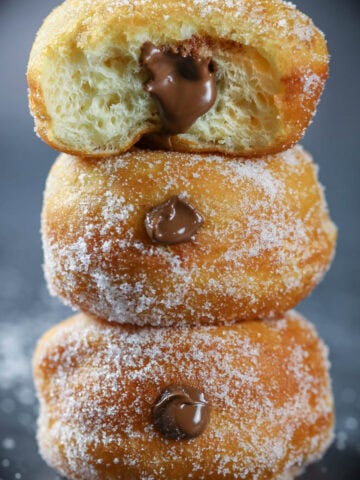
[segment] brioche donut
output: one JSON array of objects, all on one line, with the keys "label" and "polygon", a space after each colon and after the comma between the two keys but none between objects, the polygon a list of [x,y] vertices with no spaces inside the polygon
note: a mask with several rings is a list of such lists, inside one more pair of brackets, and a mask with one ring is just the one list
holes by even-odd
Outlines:
[{"label": "brioche donut", "polygon": [[184,0],[180,1],[138,0],[67,0],[51,13],[40,30],[31,53],[28,71],[30,105],[40,137],[56,149],[73,154],[98,157],[123,153],[145,135],[152,135],[147,143],[180,151],[221,153],[246,156],[258,156],[282,151],[298,142],[313,116],[328,73],[328,52],[324,37],[308,17],[298,11],[292,4],[278,0]]},{"label": "brioche donut", "polygon": [[[231,326],[170,328],[161,328],[112,325],[81,314],[55,327],[41,339],[34,358],[34,374],[40,405],[38,436],[41,454],[49,464],[70,480],[143,480],[147,479],[166,480],[200,479],[289,480],[302,471],[306,465],[320,458],[332,440],[333,418],[333,403],[328,374],[327,350],[311,325],[294,312],[277,321],[251,322]],[[197,411],[203,431],[194,432],[191,439],[175,435],[183,417],[192,418]],[[168,412],[164,417],[164,405]]]},{"label": "brioche donut", "polygon": [[[139,325],[212,324],[275,317],[292,308],[310,292],[322,277],[332,259],[337,230],[329,218],[322,189],[317,180],[317,169],[302,148],[297,147],[288,152],[256,161],[240,159],[231,160],[218,156],[135,150],[116,158],[108,158],[100,161],[61,155],[50,172],[45,193],[42,220],[43,241],[45,256],[45,273],[51,293],[59,296],[70,306],[101,318],[121,323],[125,321]],[[167,220],[176,212],[173,222]]]}]

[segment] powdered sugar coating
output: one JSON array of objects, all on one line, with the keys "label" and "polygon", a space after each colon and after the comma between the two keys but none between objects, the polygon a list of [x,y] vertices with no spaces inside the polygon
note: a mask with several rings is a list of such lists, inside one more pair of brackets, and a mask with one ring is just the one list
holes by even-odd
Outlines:
[{"label": "powdered sugar coating", "polygon": [[[120,157],[91,161],[63,155],[58,160],[48,179],[43,216],[43,238],[45,257],[45,273],[52,293],[60,296],[67,304],[105,319],[121,323],[168,325],[183,323],[223,323],[276,316],[295,306],[321,279],[333,255],[336,229],[329,219],[322,190],[318,185],[312,159],[298,146],[289,152],[253,162],[241,159],[229,160],[216,156],[134,151]],[[202,215],[206,221],[192,242],[170,247],[152,244],[145,231],[144,220],[146,212],[173,195],[183,195]]]},{"label": "powdered sugar coating", "polygon": [[[307,464],[322,455],[332,438],[333,408],[328,375],[327,350],[318,338],[313,327],[294,312],[279,321],[251,322],[230,327],[209,327],[161,329],[113,326],[79,315],[48,333],[40,343],[35,358],[35,377],[41,408],[39,423],[39,440],[42,454],[49,463],[71,479],[111,480],[120,478],[147,479],[255,479],[259,480],[290,479]],[[185,442],[168,441],[155,430],[151,420],[151,409],[163,389],[172,383],[189,384],[204,391],[211,405],[210,424],[199,438]]]},{"label": "powdered sugar coating", "polygon": [[[114,15],[130,19],[137,18],[139,12],[145,11],[150,18],[162,15],[165,21],[170,18],[169,13],[176,18],[176,13],[181,12],[186,19],[197,18],[207,19],[213,17],[215,26],[219,17],[230,18],[241,18],[246,19],[259,36],[264,35],[278,36],[280,40],[288,37],[290,32],[301,42],[310,42],[318,32],[311,19],[297,9],[293,3],[279,0],[272,0],[266,5],[263,0],[195,0],[169,1],[165,2],[154,0],[89,0],[67,0],[67,18],[70,24],[76,24],[77,19],[82,19],[85,27],[94,21],[94,12],[102,12],[104,20]],[[226,26],[222,24],[220,28],[228,28],[230,35],[232,25]],[[277,26],[276,35],[273,20]],[[53,27],[59,27],[55,21]]]}]

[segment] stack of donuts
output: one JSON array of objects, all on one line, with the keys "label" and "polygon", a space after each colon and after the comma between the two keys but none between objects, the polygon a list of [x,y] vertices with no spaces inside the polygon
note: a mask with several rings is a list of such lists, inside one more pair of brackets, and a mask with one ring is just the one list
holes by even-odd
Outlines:
[{"label": "stack of donuts", "polygon": [[334,254],[336,235],[312,158],[297,144],[312,119],[328,74],[328,53],[324,36],[294,5],[278,0],[67,0],[49,15],[39,32],[31,54],[28,72],[30,106],[40,138],[62,152],[51,170],[45,192],[42,219],[45,275],[51,292],[80,313],[47,332],[38,344],[34,359],[34,374],[40,405],[38,440],[42,457],[62,475],[75,480],[196,480],[207,479],[290,480],[300,474],[308,464],[322,457],[332,439],[334,417],[327,350],[313,326],[292,309],[314,289],[328,269]]}]

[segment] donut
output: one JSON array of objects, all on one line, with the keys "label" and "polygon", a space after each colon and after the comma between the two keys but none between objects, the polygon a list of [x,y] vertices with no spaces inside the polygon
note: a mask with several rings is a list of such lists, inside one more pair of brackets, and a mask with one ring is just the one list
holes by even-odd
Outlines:
[{"label": "donut", "polygon": [[329,218],[322,188],[317,181],[317,170],[308,154],[299,146],[289,151],[257,160],[231,159],[216,155],[134,150],[120,156],[100,160],[61,155],[54,165],[47,180],[42,218],[42,230],[45,260],[44,270],[51,293],[60,297],[68,305],[102,319],[121,323],[125,321],[138,325],[168,326],[180,324],[214,324],[277,317],[298,304],[318,283],[327,269],[333,256],[337,230]]},{"label": "donut", "polygon": [[178,151],[219,153],[237,156],[256,157],[283,151],[298,142],[311,121],[327,77],[329,56],[325,39],[309,18],[297,10],[294,5],[280,0],[195,0],[170,1],[149,0],[67,0],[51,13],[39,31],[30,56],[28,74],[30,104],[39,136],[50,145],[63,152],[81,156],[99,157],[123,153],[142,138],[146,145]]},{"label": "donut", "polygon": [[333,402],[328,373],[327,350],[311,324],[293,312],[278,320],[242,323],[232,326],[210,326],[162,328],[113,325],[81,314],[57,326],[41,339],[34,357],[34,375],[40,406],[38,437],[41,453],[46,462],[70,480],[149,480],[215,480],[219,479],[268,480],[291,480],[307,465],[320,458],[333,438]]}]

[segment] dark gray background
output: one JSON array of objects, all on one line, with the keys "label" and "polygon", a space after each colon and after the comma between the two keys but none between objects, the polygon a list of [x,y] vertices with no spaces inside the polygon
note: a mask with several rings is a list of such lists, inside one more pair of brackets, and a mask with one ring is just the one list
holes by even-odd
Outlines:
[{"label": "dark gray background", "polygon": [[[53,480],[58,477],[38,457],[34,435],[34,421],[36,409],[31,383],[30,364],[31,352],[37,337],[52,324],[65,318],[70,313],[55,300],[50,300],[45,290],[41,267],[42,258],[39,233],[39,216],[45,179],[56,153],[35,137],[27,106],[25,72],[28,55],[36,31],[42,20],[58,2],[54,0],[0,0],[0,296],[0,480],[20,479]],[[318,26],[326,32],[332,57],[330,79],[316,118],[303,143],[314,155],[321,168],[320,178],[327,188],[327,195],[332,215],[339,227],[340,233],[337,256],[332,269],[326,279],[313,295],[299,307],[314,322],[331,349],[332,371],[337,407],[337,439],[324,461],[309,469],[303,480],[355,480],[360,478],[360,369],[359,342],[360,338],[359,263],[360,156],[359,93],[360,0],[298,0],[298,6],[313,17]]]}]

